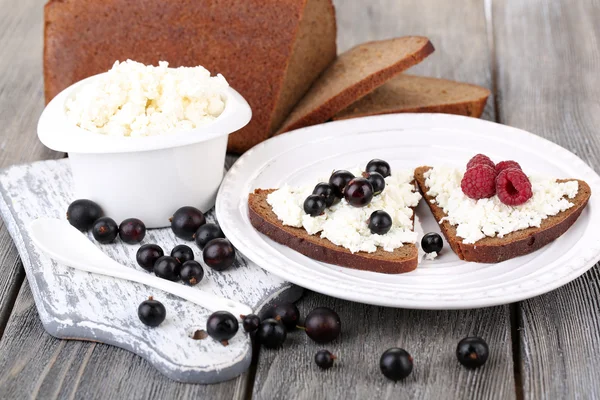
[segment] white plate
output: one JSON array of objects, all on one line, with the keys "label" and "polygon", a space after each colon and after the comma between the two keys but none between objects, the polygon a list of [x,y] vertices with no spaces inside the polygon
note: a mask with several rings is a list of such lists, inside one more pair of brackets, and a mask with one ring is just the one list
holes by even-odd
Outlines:
[{"label": "white plate", "polygon": [[[229,171],[221,185],[216,204],[217,217],[225,234],[241,252],[268,271],[303,287],[332,296],[357,302],[394,307],[422,309],[457,309],[493,306],[522,300],[556,289],[583,274],[600,259],[600,235],[596,232],[600,222],[600,177],[578,157],[558,145],[525,131],[473,118],[438,114],[397,114],[340,121],[301,129],[263,142],[244,154]],[[423,165],[464,165],[475,153],[484,153],[497,161],[511,159],[518,161],[527,173],[538,173],[557,178],[578,178],[587,181],[593,193],[589,203],[574,226],[560,238],[534,253],[497,264],[483,264],[460,261],[446,243],[440,257],[432,261],[423,261],[415,271],[397,276],[349,269],[315,261],[271,240],[253,229],[248,217],[247,196],[256,188],[276,188],[285,183],[296,185],[310,182],[334,169],[350,168],[374,158],[386,159],[393,169],[417,167]],[[423,200],[417,212],[425,232],[440,231]]]}]

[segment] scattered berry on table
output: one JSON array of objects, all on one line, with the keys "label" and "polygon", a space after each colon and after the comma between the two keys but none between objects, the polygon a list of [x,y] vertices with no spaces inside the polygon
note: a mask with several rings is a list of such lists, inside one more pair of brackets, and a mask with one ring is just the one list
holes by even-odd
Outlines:
[{"label": "scattered berry on table", "polygon": [[199,283],[203,279],[204,275],[204,271],[201,265],[196,261],[192,260],[188,260],[182,264],[180,272],[180,277],[183,282],[188,285],[193,286]]},{"label": "scattered berry on table", "polygon": [[144,239],[146,232],[146,228],[144,223],[140,220],[136,218],[130,218],[121,222],[119,226],[119,235],[122,241],[128,244],[135,244],[140,243]]},{"label": "scattered berry on table", "polygon": [[326,207],[331,207],[338,199],[334,188],[331,184],[322,182],[317,184],[313,190],[313,194],[323,197],[325,201]]},{"label": "scattered berry on table", "polygon": [[475,200],[492,197],[496,192],[496,174],[495,169],[485,164],[478,164],[466,170],[461,182],[461,189],[466,196]]},{"label": "scattered berry on table", "polygon": [[222,271],[232,266],[235,260],[235,250],[231,243],[227,239],[220,238],[211,240],[206,246],[203,251],[203,258],[205,263],[214,270]]},{"label": "scattered berry on table", "polygon": [[306,334],[314,341],[320,343],[327,343],[336,339],[339,335],[341,331],[341,321],[338,314],[334,311],[326,307],[318,307],[313,310],[306,316],[304,324]]},{"label": "scattered berry on table", "polygon": [[261,322],[260,318],[257,315],[253,314],[248,314],[250,315],[241,316],[242,320],[242,324],[245,331],[248,332],[253,332],[257,330]]},{"label": "scattered berry on table", "polygon": [[441,236],[438,233],[432,232],[424,235],[421,241],[421,246],[422,250],[426,253],[440,253],[443,247],[443,241]]},{"label": "scattered berry on table", "polygon": [[376,172],[380,174],[385,178],[391,175],[391,170],[390,166],[386,161],[379,159],[374,159],[370,161],[369,161],[366,167],[366,172]]},{"label": "scattered berry on table", "polygon": [[104,214],[100,206],[91,200],[83,199],[79,199],[72,202],[67,209],[66,217],[70,224],[81,231],[87,231],[91,229],[97,219],[101,218]]},{"label": "scattered berry on table", "polygon": [[481,337],[468,337],[461,340],[457,345],[456,354],[459,362],[464,366],[468,368],[477,368],[483,365],[487,361],[489,354],[489,348],[486,342]]},{"label": "scattered berry on table", "polygon": [[206,330],[209,335],[216,340],[221,341],[226,341],[234,337],[237,332],[238,332],[239,326],[237,319],[230,312],[224,311],[217,311],[210,315],[207,321],[207,328]]},{"label": "scattered berry on table", "polygon": [[303,209],[305,213],[313,217],[321,215],[324,211],[326,207],[326,203],[325,198],[319,195],[312,194],[308,196],[305,200],[303,204]]},{"label": "scattered berry on table", "polygon": [[373,188],[369,181],[364,178],[353,178],[347,185],[344,190],[344,197],[349,204],[355,207],[362,207],[368,205],[371,201],[373,197]]},{"label": "scattered berry on table", "polygon": [[372,186],[374,195],[378,195],[381,194],[384,189],[386,184],[385,179],[380,173],[373,171],[371,172],[367,172],[363,173],[363,177],[367,179]]},{"label": "scattered berry on table", "polygon": [[319,350],[315,355],[315,362],[318,367],[325,370],[331,368],[333,365],[336,358],[330,351],[326,350]]},{"label": "scattered berry on table", "polygon": [[383,353],[380,359],[380,369],[384,376],[391,380],[396,381],[403,379],[409,376],[413,369],[413,358],[406,350],[399,348],[390,348]]},{"label": "scattered berry on table", "polygon": [[153,299],[153,297],[149,297],[149,299],[141,303],[138,308],[138,316],[142,323],[149,326],[154,327],[158,326],[165,320],[166,314],[166,310],[163,304],[158,301]]},{"label": "scattered berry on table", "polygon": [[392,225],[392,219],[390,215],[386,212],[382,210],[378,210],[373,212],[370,217],[368,221],[368,225],[371,233],[376,234],[383,235],[387,233],[391,229]]},{"label": "scattered berry on table", "polygon": [[334,171],[329,180],[329,184],[333,187],[336,197],[340,198],[344,198],[344,190],[346,186],[354,177],[354,175],[348,171],[344,170],[337,170],[339,171]]},{"label": "scattered berry on table", "polygon": [[188,246],[183,244],[175,246],[171,252],[171,256],[183,264],[184,262],[194,260],[194,253],[192,249]]},{"label": "scattered berry on table", "polygon": [[300,313],[297,307],[294,303],[289,302],[285,302],[276,305],[269,310],[268,314],[267,314],[269,318],[273,318],[281,321],[288,330],[294,330],[298,324],[300,317]]},{"label": "scattered berry on table", "polygon": [[154,272],[154,265],[158,259],[164,256],[164,252],[162,248],[155,244],[143,244],[138,250],[136,256],[136,260],[139,266],[150,272]]},{"label": "scattered berry on table", "polygon": [[256,338],[260,344],[267,348],[272,349],[280,348],[286,340],[287,335],[287,331],[285,327],[281,322],[271,318],[262,321],[259,326],[256,332]]},{"label": "scattered berry on table", "polygon": [[515,162],[517,161],[507,160],[509,161],[503,161],[497,164],[496,165],[496,173],[498,174],[505,169],[512,168],[516,168],[520,170],[522,169],[519,163]]},{"label": "scattered berry on table", "polygon": [[156,262],[154,266],[154,271],[155,275],[161,278],[166,279],[172,281],[180,281],[180,273],[182,265],[175,258],[168,256],[164,256],[159,258]]},{"label": "scattered berry on table", "polygon": [[514,168],[508,168],[499,173],[496,180],[496,190],[500,201],[507,205],[513,206],[520,205],[528,201],[533,195],[531,182],[522,170]]},{"label": "scattered berry on table", "polygon": [[180,238],[186,240],[193,240],[193,236],[197,232],[198,228],[206,223],[204,215],[201,211],[194,207],[186,206],[178,209],[170,219],[172,229],[175,235]]},{"label": "scattered berry on table", "polygon": [[225,235],[217,224],[207,223],[199,227],[193,237],[196,243],[200,249],[203,249],[211,240],[219,238],[225,238]]},{"label": "scattered berry on table", "polygon": [[478,154],[471,158],[467,164],[467,169],[469,169],[477,165],[487,165],[495,169],[495,165],[493,161],[488,157],[482,154]]},{"label": "scattered berry on table", "polygon": [[116,238],[118,236],[119,230],[117,223],[111,218],[107,217],[102,217],[96,220],[92,228],[92,233],[96,241],[102,244],[107,244],[113,242]]}]

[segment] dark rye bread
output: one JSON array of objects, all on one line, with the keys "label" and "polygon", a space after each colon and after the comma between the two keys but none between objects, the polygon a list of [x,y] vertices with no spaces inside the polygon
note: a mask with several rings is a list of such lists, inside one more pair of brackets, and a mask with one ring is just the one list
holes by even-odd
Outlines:
[{"label": "dark rye bread", "polygon": [[[586,182],[579,180],[579,189],[575,199],[568,199],[575,205],[569,209],[554,216],[549,217],[543,220],[539,228],[533,227],[510,233],[501,238],[497,237],[486,237],[473,244],[463,244],[461,238],[456,236],[456,228],[445,220],[439,225],[452,249],[462,260],[485,263],[495,263],[500,262],[536,251],[559,237],[573,225],[585,207],[591,195],[591,189]],[[432,167],[426,166],[415,169],[415,179],[422,193],[436,220],[440,221],[447,214],[436,204],[431,204],[432,196],[427,195],[428,188],[425,183],[424,173]],[[570,180],[558,180],[564,182]]]},{"label": "dark rye bread", "polygon": [[171,67],[202,65],[214,74],[221,73],[233,87],[245,97],[253,111],[253,118],[247,126],[229,137],[228,150],[240,153],[271,136],[318,77],[337,58],[335,10],[330,0],[51,0],[45,5],[44,46],[43,60],[46,103],[69,85],[89,76],[107,71],[116,60],[123,61],[130,59],[147,64],[157,65],[159,61],[168,61]]},{"label": "dark rye bread", "polygon": [[250,220],[255,229],[264,234],[273,240],[315,260],[323,262],[361,270],[390,274],[399,274],[414,270],[418,263],[418,250],[414,244],[406,244],[390,253],[379,248],[375,253],[367,253],[361,252],[353,253],[346,249],[316,235],[309,235],[305,229],[283,225],[267,202],[267,195],[276,189],[263,190],[257,188],[248,198]]},{"label": "dark rye bread", "polygon": [[406,74],[400,74],[335,115],[332,120],[337,120],[375,115],[395,113],[441,113],[461,115],[479,118],[482,114],[490,93],[488,89],[475,85],[443,79],[424,77]]},{"label": "dark rye bread", "polygon": [[302,99],[294,108],[281,127],[277,130],[277,134],[283,133],[295,129],[326,122],[339,112],[403,71],[417,64],[434,51],[434,47],[426,37],[410,36],[392,39],[365,43],[355,47],[340,55],[331,66],[327,68]]}]

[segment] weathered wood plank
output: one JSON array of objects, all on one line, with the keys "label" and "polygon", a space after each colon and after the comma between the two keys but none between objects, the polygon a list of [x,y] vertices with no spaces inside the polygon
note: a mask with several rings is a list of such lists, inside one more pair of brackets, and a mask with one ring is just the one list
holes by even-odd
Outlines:
[{"label": "weathered wood plank", "polygon": [[[261,350],[253,389],[254,399],[380,398],[484,398],[515,399],[509,306],[477,310],[442,312],[400,310],[356,304],[312,293],[298,303],[303,315],[318,306],[329,306],[339,313],[343,323],[343,335],[335,342],[325,346],[315,344],[300,331],[290,335],[283,349],[278,351]],[[485,16],[483,2],[478,0],[465,0],[446,2],[431,0],[377,0],[366,2],[355,0],[337,0],[336,5],[338,20],[338,41],[341,51],[361,42],[404,35],[420,34],[429,36],[437,51],[410,72],[460,80],[491,87],[490,61],[487,41]],[[381,353],[394,345],[408,349],[415,359],[415,371],[404,383],[393,384],[381,375],[378,364]],[[459,340],[468,335],[480,335],[490,343],[492,353],[487,365],[479,371],[468,371],[459,365],[454,355],[455,347]],[[325,372],[318,370],[313,359],[316,350],[326,347],[339,357],[337,365]],[[494,120],[494,107],[490,99],[485,116]]]},{"label": "weathered wood plank", "polygon": [[[600,62],[600,1],[582,0],[577,2],[504,0],[494,2],[492,10],[500,122],[532,131],[553,141],[576,153],[598,171],[600,170],[600,103],[597,98],[600,87],[600,76],[598,66]],[[600,310],[599,293],[600,271],[597,266],[581,278],[562,288],[548,294],[520,303],[518,310],[520,354],[521,358],[522,391],[524,398],[600,398],[598,355],[600,351]]]}]

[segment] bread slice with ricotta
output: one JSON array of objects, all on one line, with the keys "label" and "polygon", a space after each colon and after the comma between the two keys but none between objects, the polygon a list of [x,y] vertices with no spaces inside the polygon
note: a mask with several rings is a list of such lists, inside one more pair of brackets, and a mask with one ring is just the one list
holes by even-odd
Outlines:
[{"label": "bread slice with ricotta", "polygon": [[310,235],[305,229],[284,225],[278,218],[267,201],[267,196],[277,189],[257,189],[248,197],[249,217],[251,222],[255,229],[264,234],[273,240],[315,260],[323,262],[361,270],[390,274],[399,274],[414,270],[418,263],[418,251],[415,244],[405,244],[391,252],[378,248],[374,253],[359,252],[353,253],[349,250],[317,235]]},{"label": "bread slice with ricotta", "polygon": [[383,114],[398,113],[443,113],[468,116],[478,118],[482,115],[488,98],[491,92],[486,88],[470,84],[449,80],[404,74],[400,74],[335,115],[332,120],[337,120]]},{"label": "bread slice with ricotta", "polygon": [[[540,227],[532,227],[512,232],[501,237],[486,237],[471,244],[464,243],[462,238],[457,235],[457,228],[444,219],[447,215],[444,211],[435,201],[435,197],[428,194],[429,188],[426,183],[425,173],[433,167],[423,166],[415,169],[415,179],[427,204],[440,225],[441,230],[450,246],[460,259],[473,262],[490,263],[496,263],[504,261],[533,252],[543,247],[556,239],[566,232],[576,221],[585,207],[591,195],[591,189],[586,182],[578,180],[578,191],[575,197],[567,200],[575,205],[570,208],[553,216],[549,216],[542,220]],[[576,179],[556,180],[560,182],[574,181]]]}]

